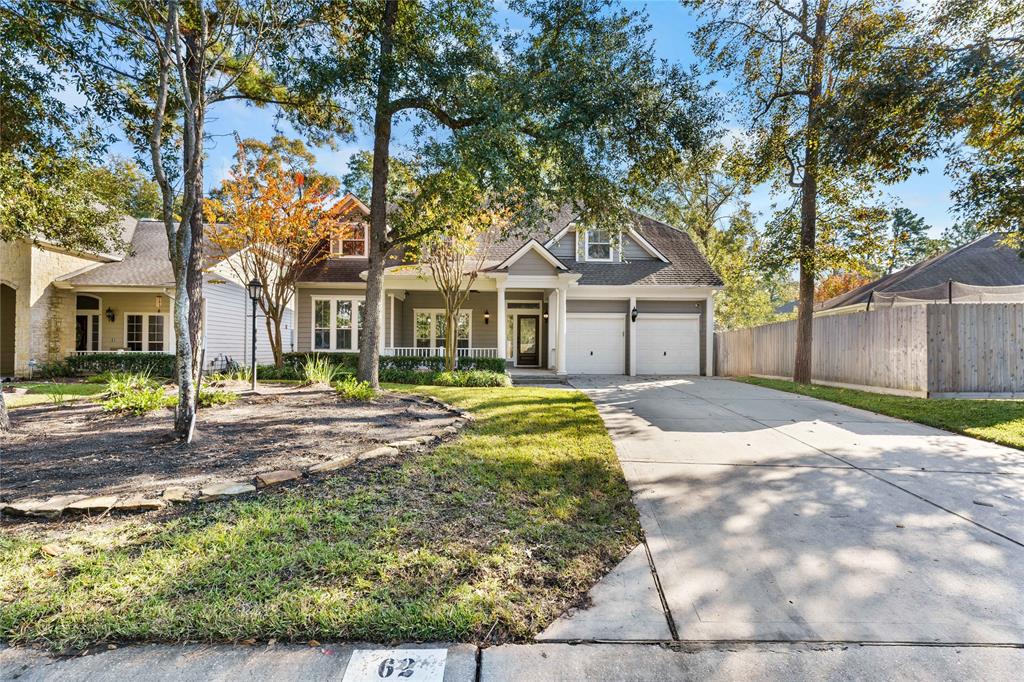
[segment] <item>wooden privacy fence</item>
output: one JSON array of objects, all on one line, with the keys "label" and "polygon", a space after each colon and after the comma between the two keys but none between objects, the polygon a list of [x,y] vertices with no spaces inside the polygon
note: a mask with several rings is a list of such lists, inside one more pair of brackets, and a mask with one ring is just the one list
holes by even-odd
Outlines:
[{"label": "wooden privacy fence", "polygon": [[[967,393],[1024,393],[1024,303],[966,304],[904,305],[880,310],[815,317],[812,379],[818,383],[868,388],[888,392],[924,395]],[[796,338],[796,320],[715,334],[716,374],[727,376],[764,376],[792,378]]]}]

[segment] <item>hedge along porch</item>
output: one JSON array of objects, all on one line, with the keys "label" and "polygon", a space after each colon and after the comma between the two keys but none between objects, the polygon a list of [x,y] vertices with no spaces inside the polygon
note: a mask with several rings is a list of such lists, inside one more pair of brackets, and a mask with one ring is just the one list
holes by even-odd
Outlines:
[{"label": "hedge along porch", "polygon": [[[814,317],[813,382],[917,397],[1013,397],[1024,393],[1024,304],[1014,303],[903,305],[875,311]],[[717,373],[728,376],[792,377],[795,343],[795,321],[714,334]]]}]

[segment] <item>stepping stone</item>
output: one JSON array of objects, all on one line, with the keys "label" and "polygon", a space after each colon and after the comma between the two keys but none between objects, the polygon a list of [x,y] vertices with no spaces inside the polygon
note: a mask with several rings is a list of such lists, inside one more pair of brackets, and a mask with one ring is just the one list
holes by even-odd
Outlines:
[{"label": "stepping stone", "polygon": [[24,499],[4,506],[3,512],[15,516],[26,516],[31,511],[45,502],[40,499]]},{"label": "stepping stone", "polygon": [[440,430],[444,434],[456,434],[460,431],[456,426],[447,426]]},{"label": "stepping stone", "polygon": [[157,510],[164,508],[167,504],[164,500],[153,498],[146,498],[141,494],[136,494],[120,501],[115,504],[114,509],[127,512],[141,512]]},{"label": "stepping stone", "polygon": [[195,496],[190,490],[182,486],[172,486],[165,489],[162,494],[162,499],[167,502],[180,504],[191,502]]},{"label": "stepping stone", "polygon": [[361,461],[372,459],[385,456],[392,456],[398,454],[399,450],[395,447],[389,445],[385,445],[363,452],[357,457]]},{"label": "stepping stone", "polygon": [[91,497],[77,501],[67,505],[66,510],[70,512],[81,512],[85,513],[104,512],[116,505],[120,497],[112,495],[110,496],[99,496]]},{"label": "stepping stone", "polygon": [[408,448],[417,446],[423,443],[417,438],[410,438],[412,439],[407,439],[390,443],[387,446],[400,449]]},{"label": "stepping stone", "polygon": [[59,495],[51,498],[45,502],[37,505],[26,511],[26,515],[36,517],[42,517],[48,519],[54,519],[60,516],[66,507],[72,503],[86,498],[86,495]]},{"label": "stepping stone", "polygon": [[278,470],[276,471],[260,474],[255,477],[256,488],[262,488],[277,485],[296,479],[301,478],[302,474],[298,471],[290,470]]},{"label": "stepping stone", "polygon": [[433,442],[438,436],[431,434],[424,435],[418,436],[413,439],[414,440],[421,444],[425,444]]},{"label": "stepping stone", "polygon": [[307,470],[312,473],[321,473],[328,472],[343,468],[351,464],[355,461],[355,457],[351,455],[346,455],[315,464]]},{"label": "stepping stone", "polygon": [[203,487],[200,492],[199,502],[206,502],[229,498],[253,492],[256,490],[255,486],[247,483],[231,482],[213,484]]}]

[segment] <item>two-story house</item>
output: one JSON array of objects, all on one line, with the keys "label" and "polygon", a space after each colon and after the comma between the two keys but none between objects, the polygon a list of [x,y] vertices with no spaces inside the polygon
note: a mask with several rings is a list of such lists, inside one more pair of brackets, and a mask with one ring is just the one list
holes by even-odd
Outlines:
[{"label": "two-story house", "polygon": [[[636,213],[633,221],[619,229],[584,229],[568,214],[527,238],[503,241],[490,249],[458,319],[457,353],[461,356],[503,357],[511,367],[552,369],[559,374],[712,375],[713,366],[714,295],[723,282],[685,232]],[[350,194],[342,207],[355,217],[349,236],[329,244],[330,256],[306,270],[295,290],[297,351],[359,352],[359,325],[366,287],[368,232],[364,227],[369,209]],[[412,266],[396,264],[386,268],[384,317],[380,353],[387,355],[440,355],[445,352],[443,303],[430,276]]]}]

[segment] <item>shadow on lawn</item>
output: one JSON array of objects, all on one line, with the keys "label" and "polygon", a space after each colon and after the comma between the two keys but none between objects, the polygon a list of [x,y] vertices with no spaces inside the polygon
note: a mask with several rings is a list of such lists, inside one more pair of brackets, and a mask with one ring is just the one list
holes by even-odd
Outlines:
[{"label": "shadow on lawn", "polygon": [[636,511],[599,418],[587,398],[518,396],[506,400],[481,395],[463,402],[478,418],[457,441],[404,460],[360,466],[347,475],[176,519],[122,548],[46,560],[34,568],[46,574],[27,596],[19,588],[0,623],[6,635],[18,640],[53,639],[82,643],[95,639],[224,640],[248,638],[294,640],[485,640],[523,639],[541,630],[638,542]]}]

